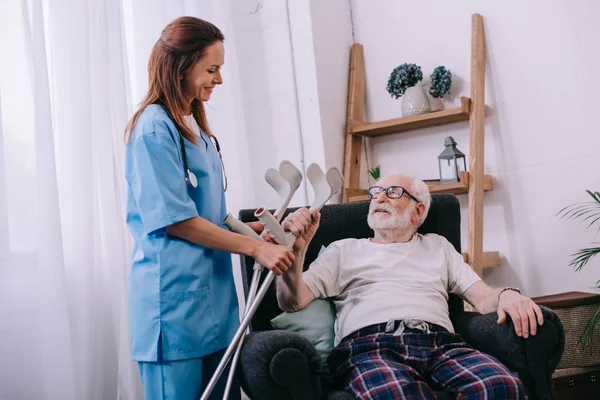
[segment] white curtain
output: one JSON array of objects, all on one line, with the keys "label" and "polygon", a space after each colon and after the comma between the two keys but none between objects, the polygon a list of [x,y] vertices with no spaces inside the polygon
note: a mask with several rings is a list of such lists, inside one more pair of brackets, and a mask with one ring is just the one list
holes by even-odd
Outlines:
[{"label": "white curtain", "polygon": [[0,160],[0,226],[0,297],[0,344],[3,356],[0,362],[0,399],[132,399],[142,397],[136,367],[129,359],[129,342],[126,309],[126,282],[130,240],[124,224],[123,128],[131,111],[120,1],[95,2],[50,0],[3,0],[0,16],[2,60],[0,78],[2,125]]},{"label": "white curtain", "polygon": [[[208,107],[209,119],[222,144],[229,183],[227,201],[231,212],[259,204],[276,205],[276,194],[264,192],[262,175],[267,166],[275,168],[282,159],[289,159],[302,168],[296,104],[290,96],[281,94],[282,88],[293,94],[293,71],[289,67],[291,53],[285,3],[270,0],[257,5],[240,0],[0,0],[0,399],[142,399],[137,366],[130,361],[126,286],[131,244],[125,221],[125,200],[123,128],[147,87],[147,62],[150,50],[166,23],[181,15],[194,15],[214,22],[226,35],[225,85],[217,90]],[[305,194],[300,193],[295,203],[305,205]],[[279,20],[275,34],[271,23]],[[267,151],[256,145],[265,142]]]}]

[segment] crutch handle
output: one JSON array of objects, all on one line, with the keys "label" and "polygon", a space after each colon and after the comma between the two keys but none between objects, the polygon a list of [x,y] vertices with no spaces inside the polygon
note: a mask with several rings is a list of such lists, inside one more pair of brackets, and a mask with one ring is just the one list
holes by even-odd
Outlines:
[{"label": "crutch handle", "polygon": [[240,221],[234,217],[230,214],[227,214],[226,218],[224,219],[223,224],[228,227],[231,231],[247,236],[252,237],[258,240],[262,240],[260,236],[246,224]]},{"label": "crutch handle", "polygon": [[284,232],[284,231],[280,224],[273,216],[264,206],[256,210],[255,215],[263,225],[265,229],[280,245],[288,247],[292,246],[295,240],[295,236],[293,234]]}]

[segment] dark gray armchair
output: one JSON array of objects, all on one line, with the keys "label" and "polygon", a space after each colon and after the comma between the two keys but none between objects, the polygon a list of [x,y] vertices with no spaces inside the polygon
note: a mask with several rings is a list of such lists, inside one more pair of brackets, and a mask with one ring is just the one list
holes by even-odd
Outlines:
[{"label": "dark gray armchair", "polygon": [[[241,355],[238,372],[243,389],[252,400],[272,400],[353,399],[350,394],[335,387],[331,378],[320,374],[320,357],[313,345],[303,337],[293,332],[273,330],[269,321],[282,312],[277,305],[274,284],[266,295],[251,322],[251,333],[247,336]],[[496,313],[485,315],[464,311],[463,302],[453,294],[450,299],[450,315],[456,331],[472,346],[497,358],[519,376],[528,389],[531,399],[552,399],[551,376],[559,362],[564,350],[564,332],[561,322],[554,312],[542,306],[545,322],[536,336],[525,339],[516,336],[512,323],[496,324]],[[346,238],[361,238],[372,237],[373,233],[367,224],[368,202],[326,205],[322,210],[321,224],[307,252],[305,270],[316,257],[322,245],[326,246],[334,241]],[[436,233],[446,237],[460,252],[460,209],[458,200],[452,195],[433,195],[430,212],[419,233]],[[246,297],[254,263],[252,258],[242,257],[241,262]],[[246,222],[255,220],[252,210],[241,210],[239,219]],[[439,399],[452,398],[448,393],[439,393]]]}]

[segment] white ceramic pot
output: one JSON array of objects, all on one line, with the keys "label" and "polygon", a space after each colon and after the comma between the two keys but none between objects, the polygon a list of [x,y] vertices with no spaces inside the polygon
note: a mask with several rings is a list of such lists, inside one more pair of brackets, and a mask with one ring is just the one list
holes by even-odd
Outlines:
[{"label": "white ceramic pot", "polygon": [[407,89],[402,97],[402,113],[403,117],[422,114],[431,112],[431,107],[429,99],[424,91],[422,86],[414,86]]}]

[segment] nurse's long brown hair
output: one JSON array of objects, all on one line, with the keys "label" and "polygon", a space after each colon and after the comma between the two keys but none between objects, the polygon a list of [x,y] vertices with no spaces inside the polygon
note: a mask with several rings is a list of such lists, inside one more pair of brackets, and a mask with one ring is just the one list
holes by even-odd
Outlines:
[{"label": "nurse's long brown hair", "polygon": [[218,41],[224,41],[224,36],[218,28],[209,22],[193,17],[179,17],[166,26],[158,40],[153,47],[148,64],[149,89],[139,108],[129,121],[125,130],[125,141],[129,142],[133,128],[141,112],[150,104],[157,104],[163,106],[170,114],[178,130],[190,141],[197,144],[197,137],[184,121],[184,116],[191,113],[202,130],[210,136],[211,132],[208,125],[203,102],[195,98],[190,107],[185,98],[183,91],[183,79],[186,73],[204,56],[206,48]]}]

